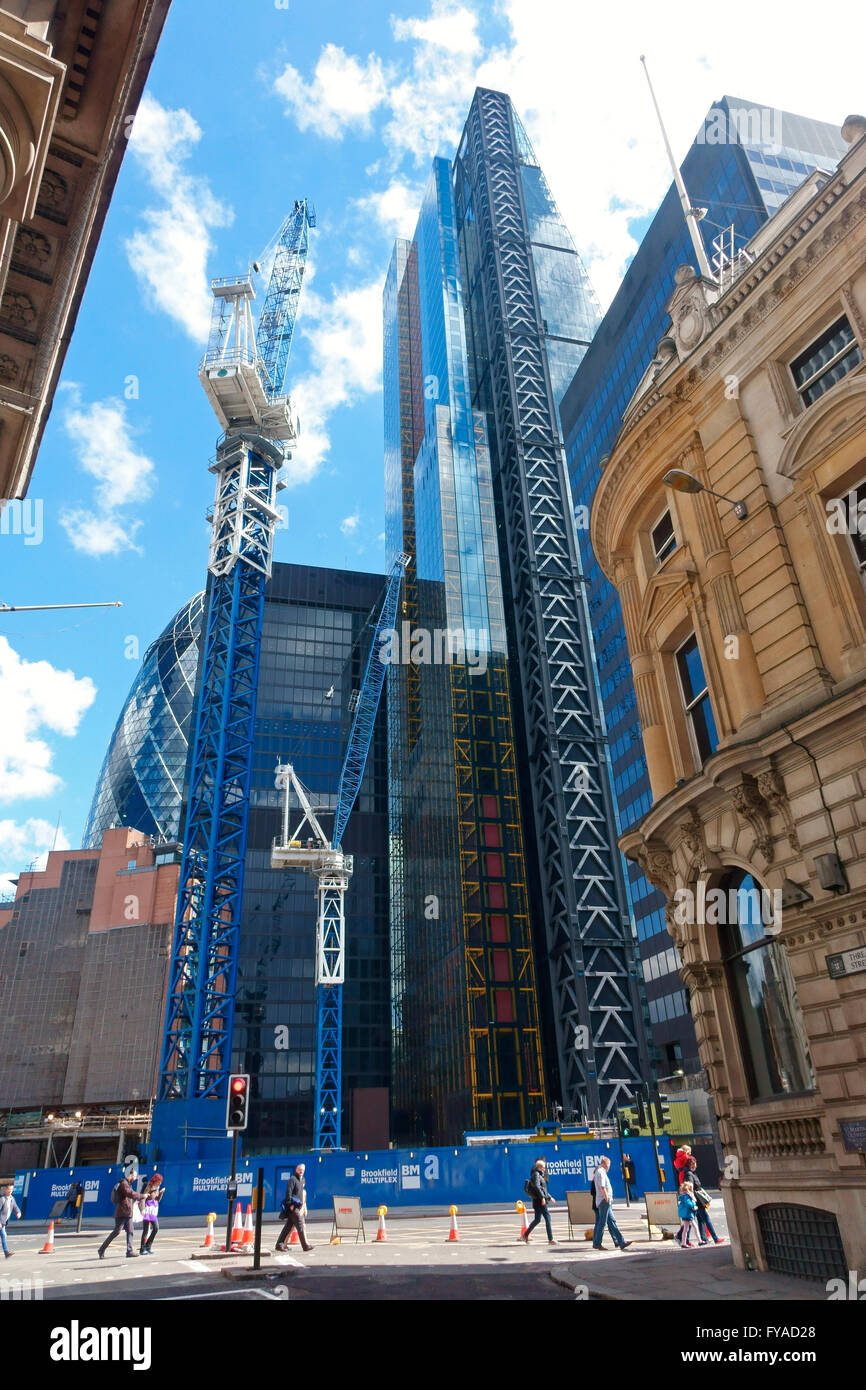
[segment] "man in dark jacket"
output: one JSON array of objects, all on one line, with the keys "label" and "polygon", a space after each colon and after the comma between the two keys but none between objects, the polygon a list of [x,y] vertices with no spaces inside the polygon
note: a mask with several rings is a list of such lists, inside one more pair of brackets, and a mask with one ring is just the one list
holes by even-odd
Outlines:
[{"label": "man in dark jacket", "polygon": [[548,1190],[545,1158],[541,1157],[534,1164],[528,1181],[529,1191],[533,1206],[534,1218],[520,1239],[528,1243],[532,1232],[542,1219],[545,1221],[549,1245],[556,1243],[553,1237],[549,1211],[549,1207],[554,1201]]},{"label": "man in dark jacket", "polygon": [[123,1177],[117,1185],[117,1204],[115,1208],[115,1225],[113,1231],[106,1239],[98,1251],[99,1258],[103,1258],[107,1247],[123,1229],[126,1234],[127,1245],[126,1254],[127,1258],[137,1258],[139,1253],[133,1250],[133,1205],[136,1194],[130,1183]]},{"label": "man in dark jacket", "polygon": [[292,1228],[296,1230],[302,1247],[305,1252],[313,1249],[306,1239],[303,1211],[305,1204],[305,1165],[299,1162],[289,1180],[283,1204],[286,1220],[275,1247],[276,1251],[284,1251],[286,1242]]}]

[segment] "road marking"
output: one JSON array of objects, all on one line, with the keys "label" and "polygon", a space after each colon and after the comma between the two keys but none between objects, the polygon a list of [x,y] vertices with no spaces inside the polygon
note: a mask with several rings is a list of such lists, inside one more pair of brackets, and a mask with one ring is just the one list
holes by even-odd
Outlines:
[{"label": "road marking", "polygon": [[206,1298],[227,1297],[238,1297],[238,1294],[259,1296],[270,1300],[283,1300],[285,1296],[249,1287],[239,1289],[233,1289],[189,1295],[163,1297],[154,1299],[153,1301],[185,1301],[198,1300]]}]

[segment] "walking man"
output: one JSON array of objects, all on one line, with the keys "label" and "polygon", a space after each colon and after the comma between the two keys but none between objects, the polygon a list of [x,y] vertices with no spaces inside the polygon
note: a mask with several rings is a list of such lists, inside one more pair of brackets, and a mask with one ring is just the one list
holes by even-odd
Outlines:
[{"label": "walking man", "polygon": [[549,1211],[549,1207],[555,1200],[550,1196],[547,1185],[546,1160],[542,1157],[535,1162],[525,1188],[526,1193],[532,1200],[534,1218],[521,1238],[527,1245],[533,1230],[544,1220],[549,1244],[551,1245],[556,1243],[553,1237]]},{"label": "walking man", "polygon": [[307,1242],[304,1220],[304,1213],[306,1205],[305,1183],[304,1176],[306,1166],[300,1162],[296,1167],[288,1183],[281,1213],[286,1220],[275,1247],[277,1251],[284,1251],[292,1227],[296,1230],[302,1247],[306,1253],[314,1248]]},{"label": "walking man", "polygon": [[18,1220],[23,1216],[12,1194],[13,1183],[8,1183],[0,1187],[0,1243],[5,1257],[9,1258],[12,1254],[8,1248],[6,1232],[6,1224],[14,1212]]},{"label": "walking man", "polygon": [[601,1158],[592,1180],[595,1190],[596,1216],[592,1245],[594,1250],[603,1250],[602,1241],[606,1226],[616,1246],[621,1250],[627,1249],[632,1242],[626,1241],[614,1219],[611,1208],[613,1199],[613,1191],[608,1175],[611,1160],[606,1156]]},{"label": "walking man", "polygon": [[106,1248],[122,1230],[126,1233],[127,1248],[126,1253],[127,1258],[137,1258],[139,1253],[133,1250],[133,1205],[136,1194],[129,1181],[124,1177],[115,1186],[112,1195],[116,1203],[114,1229],[99,1248],[98,1255],[100,1259],[104,1258]]}]

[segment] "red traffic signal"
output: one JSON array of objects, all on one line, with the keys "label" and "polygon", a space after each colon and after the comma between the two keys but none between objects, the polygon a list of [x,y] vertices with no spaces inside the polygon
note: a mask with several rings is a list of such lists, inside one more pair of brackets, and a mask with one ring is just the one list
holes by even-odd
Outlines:
[{"label": "red traffic signal", "polygon": [[229,1077],[226,1128],[231,1131],[240,1131],[246,1129],[248,1121],[249,1091],[250,1074],[234,1074]]}]

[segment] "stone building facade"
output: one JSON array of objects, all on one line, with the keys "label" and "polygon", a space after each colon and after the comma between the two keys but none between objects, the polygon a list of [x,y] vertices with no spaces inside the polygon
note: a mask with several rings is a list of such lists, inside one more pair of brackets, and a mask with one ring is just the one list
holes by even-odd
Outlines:
[{"label": "stone building facade", "polygon": [[619,842],[667,898],[666,920],[677,946],[727,1161],[723,1189],[736,1263],[826,1279],[866,1265],[866,701],[866,121],[852,116],[842,130],[849,150],[836,169],[811,174],[715,283],[681,266],[669,307],[671,326],[632,401],[598,487],[591,518],[593,549],[621,597],[653,796],[653,807]]},{"label": "stone building facade", "polygon": [[171,0],[0,0],[0,501],[24,497],[135,114]]}]

